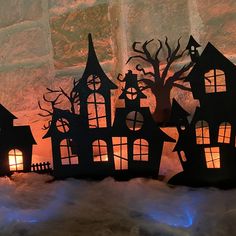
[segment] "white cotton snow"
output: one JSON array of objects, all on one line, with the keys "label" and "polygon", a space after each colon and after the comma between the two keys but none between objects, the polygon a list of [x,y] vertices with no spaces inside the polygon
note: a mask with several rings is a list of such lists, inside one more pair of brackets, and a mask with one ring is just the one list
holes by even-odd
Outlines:
[{"label": "white cotton snow", "polygon": [[28,174],[14,174],[11,181],[9,178],[0,178],[0,234],[5,236],[12,235],[27,236],[32,235],[67,236],[74,235],[96,236],[125,235],[136,236],[163,235],[167,236],[172,235],[215,235],[236,235],[236,190],[229,190],[225,191],[211,188],[207,189],[194,189],[183,187],[171,187],[164,183],[156,180],[139,179],[135,179],[125,182],[117,182],[111,178],[98,182],[70,179],[63,181],[59,181],[49,182],[52,177],[30,173]]}]

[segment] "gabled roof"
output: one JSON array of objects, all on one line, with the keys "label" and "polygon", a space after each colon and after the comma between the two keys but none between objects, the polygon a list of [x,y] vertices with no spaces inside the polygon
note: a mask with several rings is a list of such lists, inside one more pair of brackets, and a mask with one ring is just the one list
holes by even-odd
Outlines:
[{"label": "gabled roof", "polygon": [[[74,89],[76,91],[80,89],[80,86],[84,86],[84,83],[87,83],[87,78],[91,75],[95,75],[99,76],[102,81],[102,83],[106,83],[106,87],[107,85],[109,89],[116,89],[118,88],[107,76],[103,70],[98,60],[94,47],[91,34],[89,34],[88,37],[88,54],[86,66],[83,74],[82,77],[77,84]],[[85,82],[82,80],[86,80]]]},{"label": "gabled roof", "polygon": [[5,119],[9,119],[14,120],[12,119],[17,119],[17,117],[16,117],[9,111],[1,104],[0,105],[0,117]]},{"label": "gabled roof", "polygon": [[7,143],[9,143],[13,145],[24,144],[36,144],[36,142],[32,134],[30,126],[15,126],[11,128],[10,128],[5,132],[1,132],[0,135],[0,140],[2,140]]},{"label": "gabled roof", "polygon": [[193,38],[192,34],[189,39],[188,43],[186,47],[186,49],[191,49],[191,46],[194,46],[196,48],[200,47],[201,45],[197,43],[197,41]]},{"label": "gabled roof", "polygon": [[187,111],[183,109],[181,105],[173,98],[172,105],[171,115],[170,120],[171,124],[173,122],[175,123],[177,119],[181,118],[185,118],[189,116],[190,115]]},{"label": "gabled roof", "polygon": [[200,79],[195,75],[197,75],[208,65],[217,67],[222,68],[223,66],[227,66],[228,68],[234,70],[236,73],[236,66],[228,59],[218,50],[209,42],[202,53],[197,62],[194,66],[190,73],[188,75],[185,80],[185,82],[189,82],[192,80]]},{"label": "gabled roof", "polygon": [[63,110],[58,108],[54,108],[52,117],[50,127],[48,129],[46,133],[43,137],[43,139],[46,138],[51,137],[53,135],[56,124],[56,122],[59,118],[63,118],[67,119],[76,118],[79,120],[80,115],[74,114],[72,113],[68,110]]}]

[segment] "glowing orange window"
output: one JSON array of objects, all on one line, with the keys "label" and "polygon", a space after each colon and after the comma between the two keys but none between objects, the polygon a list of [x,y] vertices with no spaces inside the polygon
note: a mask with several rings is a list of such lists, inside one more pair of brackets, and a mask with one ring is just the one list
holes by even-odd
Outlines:
[{"label": "glowing orange window", "polygon": [[96,140],[92,143],[93,151],[93,158],[94,162],[102,162],[100,161],[104,162],[108,161],[108,151],[106,142],[103,140]]},{"label": "glowing orange window", "polygon": [[220,156],[219,147],[207,147],[209,148],[204,148],[205,156],[205,157],[207,168],[220,168]]},{"label": "glowing orange window", "polygon": [[8,154],[9,162],[10,171],[19,171],[23,170],[23,155],[21,151],[17,149],[14,149],[10,150]]},{"label": "glowing orange window", "polygon": [[115,166],[115,170],[127,170],[128,168],[128,153],[127,138],[125,137],[114,137],[112,138],[113,146],[114,158]]},{"label": "glowing orange window", "polygon": [[144,139],[138,139],[134,141],[133,146],[133,160],[138,161],[148,161],[149,151],[149,147],[148,142]]},{"label": "glowing orange window", "polygon": [[74,149],[77,148],[73,146],[73,143],[71,139],[63,139],[60,144],[60,148],[61,160],[62,165],[69,165],[78,164],[79,162],[78,155],[76,154]]},{"label": "glowing orange window", "polygon": [[219,127],[218,140],[219,143],[230,143],[231,131],[231,127],[230,123],[226,122],[222,122]]},{"label": "glowing orange window", "polygon": [[97,93],[92,93],[88,98],[88,102],[87,100],[88,106],[88,115],[89,127],[92,128],[98,128],[107,127],[106,109],[105,104],[105,100],[103,96],[101,94]]},{"label": "glowing orange window", "polygon": [[204,75],[205,79],[204,78],[205,84],[205,92],[207,93],[224,92],[226,91],[226,82],[225,75],[224,71],[216,69],[212,69]]},{"label": "glowing orange window", "polygon": [[210,140],[209,127],[208,123],[206,121],[200,120],[202,121],[198,121],[195,126],[196,136],[196,143],[199,144],[210,144]]}]

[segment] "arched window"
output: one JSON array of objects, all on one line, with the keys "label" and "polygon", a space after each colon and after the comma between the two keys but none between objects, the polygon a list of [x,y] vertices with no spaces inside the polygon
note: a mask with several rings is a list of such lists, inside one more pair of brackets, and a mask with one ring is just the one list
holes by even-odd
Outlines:
[{"label": "arched window", "polygon": [[209,130],[209,126],[207,122],[203,120],[199,121],[198,121],[195,126],[196,134],[196,143],[199,144],[210,144],[210,137]]},{"label": "arched window", "polygon": [[98,128],[107,127],[106,109],[105,104],[105,100],[103,96],[101,94],[97,93],[93,93],[89,95],[87,103],[88,103],[88,115],[89,127],[92,128]]},{"label": "arched window", "polygon": [[226,82],[225,75],[224,71],[216,69],[213,69],[204,74],[205,80],[204,78],[205,84],[205,92],[207,93],[224,92],[226,91]]},{"label": "arched window", "polygon": [[19,171],[23,170],[23,155],[21,151],[17,149],[14,149],[10,150],[8,154],[9,162],[10,171]]},{"label": "arched window", "polygon": [[95,140],[92,144],[93,150],[93,158],[94,162],[102,162],[100,161],[104,162],[108,161],[108,154],[107,143],[103,140],[97,139],[99,140]]},{"label": "arched window", "polygon": [[77,164],[79,163],[78,156],[76,153],[76,148],[73,144],[73,141],[70,139],[63,139],[60,144],[60,149],[61,161],[62,165],[70,165]]},{"label": "arched window", "polygon": [[133,160],[138,161],[148,161],[149,151],[149,146],[148,142],[144,139],[138,139],[134,141],[133,146]]},{"label": "arched window", "polygon": [[220,156],[219,147],[210,147],[208,148],[204,148],[205,153],[205,157],[206,163],[207,168],[220,168]]},{"label": "arched window", "polygon": [[230,143],[231,131],[231,127],[230,123],[226,122],[222,122],[219,127],[218,140],[219,143]]}]

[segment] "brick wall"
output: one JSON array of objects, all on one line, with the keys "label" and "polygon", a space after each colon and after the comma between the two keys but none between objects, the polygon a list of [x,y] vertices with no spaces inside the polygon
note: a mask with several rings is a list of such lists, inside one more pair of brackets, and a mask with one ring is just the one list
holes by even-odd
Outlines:
[{"label": "brick wall", "polygon": [[[87,33],[92,32],[98,56],[106,72],[114,79],[118,73],[127,69],[125,63],[131,52],[132,41],[143,41],[153,38],[163,39],[167,35],[174,43],[181,35],[183,46],[191,33],[203,47],[209,40],[235,62],[236,44],[236,0],[180,0],[176,1],[170,0],[48,0],[0,0],[0,102],[20,119],[15,124],[30,124],[38,144],[34,149],[34,161],[50,160],[51,155],[48,147],[49,141],[40,139],[44,132],[41,128],[45,120],[38,116],[39,111],[37,101],[41,99],[46,87],[54,87],[60,85],[68,88],[68,80],[81,75],[86,58],[87,48]],[[173,91],[173,96],[177,96],[183,100],[187,97],[192,98],[189,94]]]}]

